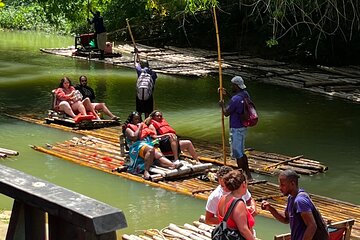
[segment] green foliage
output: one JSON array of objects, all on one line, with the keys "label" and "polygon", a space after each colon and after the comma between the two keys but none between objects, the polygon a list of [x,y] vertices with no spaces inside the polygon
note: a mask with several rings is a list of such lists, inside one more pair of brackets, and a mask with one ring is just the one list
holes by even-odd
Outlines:
[{"label": "green foliage", "polygon": [[186,0],[187,4],[185,10],[191,13],[194,13],[200,11],[208,10],[212,8],[213,6],[217,6],[218,4],[219,3],[215,0]]},{"label": "green foliage", "polygon": [[8,5],[1,9],[0,20],[0,27],[11,29],[26,30],[40,30],[48,32],[56,32],[65,34],[70,32],[70,26],[68,22],[63,17],[59,16],[56,19],[57,24],[53,24],[54,22],[49,21],[43,9],[40,5],[36,4],[21,4],[20,6]]},{"label": "green foliage", "polygon": [[252,19],[256,21],[261,20],[256,25],[268,25],[267,31],[272,38],[269,42],[268,46],[273,46],[274,40],[288,37],[290,36],[296,40],[307,39],[314,39],[315,49],[326,39],[337,38],[342,39],[346,42],[351,41],[353,36],[357,35],[360,24],[359,4],[357,0],[349,0],[345,1],[329,0],[277,0],[264,2],[260,0],[255,1],[250,5],[248,0],[239,0],[240,7],[249,9],[252,14]]},{"label": "green foliage", "polygon": [[274,46],[278,45],[278,41],[276,39],[272,38],[273,39],[270,39],[266,41],[266,46],[270,48]]},{"label": "green foliage", "polygon": [[[7,0],[4,8],[4,0],[0,0],[0,27],[30,30],[30,29],[50,31],[55,31],[61,33],[83,33],[91,30],[86,19],[93,17],[89,10],[98,11],[102,13],[110,39],[130,41],[130,37],[126,27],[126,19],[129,19],[135,39],[141,43],[154,45],[171,44],[184,44],[212,48],[212,37],[214,29],[213,17],[210,10],[216,5],[221,41],[226,50],[233,50],[242,48],[241,44],[245,44],[244,40],[249,37],[249,44],[262,46],[266,43],[267,48],[277,49],[281,48],[295,48],[294,52],[311,52],[314,57],[319,49],[332,49],[342,43],[352,46],[355,41],[360,38],[360,17],[358,0],[348,0],[344,1],[332,0],[274,0],[268,1],[256,0],[122,0]],[[323,50],[322,54],[329,52]]]}]

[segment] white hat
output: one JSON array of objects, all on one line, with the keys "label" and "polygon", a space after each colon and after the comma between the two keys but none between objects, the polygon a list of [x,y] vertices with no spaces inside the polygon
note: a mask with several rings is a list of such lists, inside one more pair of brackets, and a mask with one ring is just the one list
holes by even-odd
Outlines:
[{"label": "white hat", "polygon": [[240,89],[245,89],[246,87],[245,83],[244,85],[244,79],[243,81],[242,77],[238,76],[236,76],[232,78],[231,81],[232,83],[237,85]]}]

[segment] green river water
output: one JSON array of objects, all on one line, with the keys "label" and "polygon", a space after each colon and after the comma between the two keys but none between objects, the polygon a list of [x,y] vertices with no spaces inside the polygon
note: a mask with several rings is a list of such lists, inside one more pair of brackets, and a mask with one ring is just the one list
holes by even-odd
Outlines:
[{"label": "green river water", "polygon": [[[310,192],[354,203],[360,204],[360,105],[339,99],[328,97],[299,90],[244,80],[257,107],[260,120],[256,127],[249,129],[246,145],[261,151],[274,152],[294,156],[302,154],[306,157],[320,161],[330,168],[326,173],[313,176],[303,176],[300,180],[300,185]],[[77,135],[12,119],[0,114],[0,147],[19,151],[21,155],[0,160],[2,164],[19,170],[107,203],[124,211],[129,226],[118,233],[127,233],[150,228],[162,228],[171,222],[178,224],[190,223],[204,213],[205,201],[155,188],[75,164],[32,150],[28,145],[40,145],[66,140]],[[41,53],[39,48],[56,47],[66,47],[74,44],[73,38],[30,32],[6,32],[0,32],[0,113],[32,113],[45,115],[50,105],[50,91],[58,86],[59,81],[64,75],[68,76],[76,83],[80,75],[87,75],[91,86],[96,90],[98,100],[106,102],[109,108],[124,120],[135,107],[135,86],[136,74],[133,69],[128,69]],[[178,77],[159,74],[155,94],[156,107],[163,111],[166,118],[174,127],[179,135],[217,143],[221,143],[221,117],[217,102],[218,76],[200,78]],[[264,240],[273,239],[273,234],[289,232],[288,226],[269,219],[258,216],[256,220],[256,229],[259,237]],[[11,209],[12,199],[0,195],[0,209]],[[277,182],[276,178],[254,174],[255,178]],[[230,90],[229,77],[224,77],[224,86]]]}]

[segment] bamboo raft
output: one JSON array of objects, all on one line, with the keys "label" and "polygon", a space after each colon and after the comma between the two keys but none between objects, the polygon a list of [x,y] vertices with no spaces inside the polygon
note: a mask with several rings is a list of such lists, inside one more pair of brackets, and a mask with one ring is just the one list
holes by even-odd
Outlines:
[{"label": "bamboo raft", "polygon": [[144,230],[142,234],[138,235],[131,234],[131,235],[126,234],[122,235],[122,240],[147,240],[152,239],[159,240],[178,239],[191,240],[189,239],[206,240],[211,240],[211,232],[214,227],[200,222],[195,220],[192,225],[187,223],[182,226],[178,226],[174,224],[170,223],[169,226],[161,230],[153,229]]},{"label": "bamboo raft", "polygon": [[[360,103],[360,66],[336,67],[317,66],[317,68],[299,68],[283,62],[268,60],[242,55],[238,52],[222,53],[222,73],[229,76],[240,75],[246,79],[256,80],[267,83],[301,89],[322,94],[332,97],[337,97],[349,100],[356,103]],[[176,75],[195,76],[203,76],[213,74],[218,74],[218,68],[217,53],[213,51],[209,51],[198,49],[191,49],[171,47],[160,48],[156,48],[138,44],[137,46],[140,51],[141,58],[149,60],[153,69],[160,73]],[[118,66],[133,68],[133,55],[132,57],[133,46],[128,44],[120,44],[113,48],[113,51],[123,53],[121,58],[106,58],[105,60],[91,59],[79,56],[73,56],[74,48],[40,49],[42,52],[52,54],[92,61],[99,61]]]},{"label": "bamboo raft", "polygon": [[[188,240],[211,240],[211,233],[215,226],[208,225],[201,221],[193,221],[192,224],[185,223],[182,227],[175,224],[171,223],[166,227],[160,230],[154,229],[142,230],[140,234],[123,234],[122,237],[123,240],[171,240],[175,239]],[[348,220],[342,221],[330,224],[327,226],[333,229],[337,229],[346,230],[343,234],[343,240],[349,240],[354,222],[353,218]],[[274,237],[274,240],[290,240],[290,234],[282,234]],[[260,240],[259,237],[255,239]]]},{"label": "bamboo raft", "polygon": [[[247,149],[248,153],[249,163],[250,170],[259,174],[276,175],[282,170],[290,168],[303,175],[313,175],[327,171],[328,168],[319,162],[314,160],[308,159],[301,155],[293,157],[275,153],[269,153],[251,149]],[[38,116],[23,116],[7,115],[7,116],[21,120],[67,131],[75,132],[82,135],[87,136],[87,135],[99,138],[116,144],[118,152],[120,149],[120,144],[119,140],[121,133],[121,127],[117,126],[113,127],[89,130],[83,129],[76,129],[56,124],[46,124],[43,119],[39,119]],[[202,142],[193,140],[197,152],[199,156],[199,160],[203,162],[212,163],[218,165],[223,165],[222,146],[217,144]],[[235,161],[231,159],[227,159],[226,164],[235,168],[237,165]],[[186,158],[190,158],[189,155],[182,153],[182,157]],[[228,146],[225,152],[229,153],[230,151]]]},{"label": "bamboo raft", "polygon": [[[209,173],[204,177],[195,173],[182,175],[177,178],[169,178],[163,177],[153,181],[146,180],[139,176],[124,172],[118,172],[113,170],[122,166],[126,160],[125,157],[121,157],[118,143],[91,136],[84,136],[81,138],[74,138],[70,140],[45,147],[32,146],[34,150],[58,157],[65,160],[73,162],[80,165],[96,169],[107,173],[116,175],[152,186],[206,200],[212,191],[217,187],[218,183],[212,178],[213,174]],[[352,234],[360,238],[360,206],[353,204],[321,196],[313,194],[309,194],[325,219],[332,222],[343,221],[349,219],[355,219],[356,222],[353,228]],[[282,196],[277,185],[263,180],[257,180],[250,183],[248,187],[255,201],[259,210],[259,214],[268,217],[272,217],[269,212],[260,210],[260,205],[262,200],[268,200],[276,209],[284,209],[286,205],[286,197]]]},{"label": "bamboo raft", "polygon": [[[82,137],[76,138],[76,137],[64,142],[49,145],[48,143],[46,147],[32,146],[35,150],[84,166],[96,169],[111,174],[152,186],[206,200],[212,191],[217,187],[218,183],[213,180],[213,174],[202,175],[194,174],[183,175],[179,178],[169,180],[165,177],[159,178],[158,181],[151,181],[143,179],[142,176],[138,176],[125,172],[118,172],[113,169],[121,168],[126,160],[126,156],[122,156],[119,139],[120,127],[115,127],[92,130],[75,130],[71,128],[54,124],[47,125],[43,120],[32,117],[16,116],[11,116],[18,119],[59,129],[79,133]],[[350,219],[355,219],[356,222],[353,228],[352,235],[360,238],[360,206],[353,204],[317,195],[309,194],[325,219],[334,222]],[[264,180],[257,180],[249,184],[249,189],[258,206],[259,214],[268,217],[273,217],[266,211],[261,211],[260,204],[262,200],[267,200],[275,207],[279,209],[284,209],[286,204],[286,197],[282,196],[276,184],[270,183]],[[215,146],[211,146],[205,149],[200,148],[203,146],[194,143],[201,157],[201,161],[207,160],[215,163],[220,162],[219,149]],[[283,164],[275,165],[272,161],[266,165],[272,171],[280,166],[291,162],[291,158],[277,154],[269,154],[283,157],[287,162],[277,161]],[[268,154],[256,151],[252,151],[249,159],[253,159],[250,163],[251,168],[254,169],[253,161],[254,162],[259,160],[251,157],[262,155],[264,159]],[[218,157],[213,160],[209,157]],[[295,160],[300,157],[295,157]]]},{"label": "bamboo raft", "polygon": [[[148,240],[152,239],[157,240],[171,240],[175,239],[188,240],[211,240],[211,232],[214,228],[214,227],[198,221],[195,221],[191,224],[185,223],[182,227],[175,224],[171,223],[166,227],[161,230],[156,229],[152,229],[144,230],[142,234],[138,235],[130,234],[132,235],[125,234],[121,235],[123,240]],[[259,240],[261,239],[255,238]]]},{"label": "bamboo raft", "polygon": [[0,158],[7,158],[9,156],[15,156],[19,155],[19,152],[12,150],[11,150],[4,148],[0,148]]}]

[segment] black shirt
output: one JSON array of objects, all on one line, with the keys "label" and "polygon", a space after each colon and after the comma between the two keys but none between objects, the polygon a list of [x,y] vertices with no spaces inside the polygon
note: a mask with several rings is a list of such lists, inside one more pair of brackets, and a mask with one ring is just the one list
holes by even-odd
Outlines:
[{"label": "black shirt", "polygon": [[80,91],[83,96],[83,100],[84,99],[87,97],[89,98],[91,102],[94,102],[95,100],[95,95],[94,90],[90,87],[89,86],[77,85],[75,88]]}]

